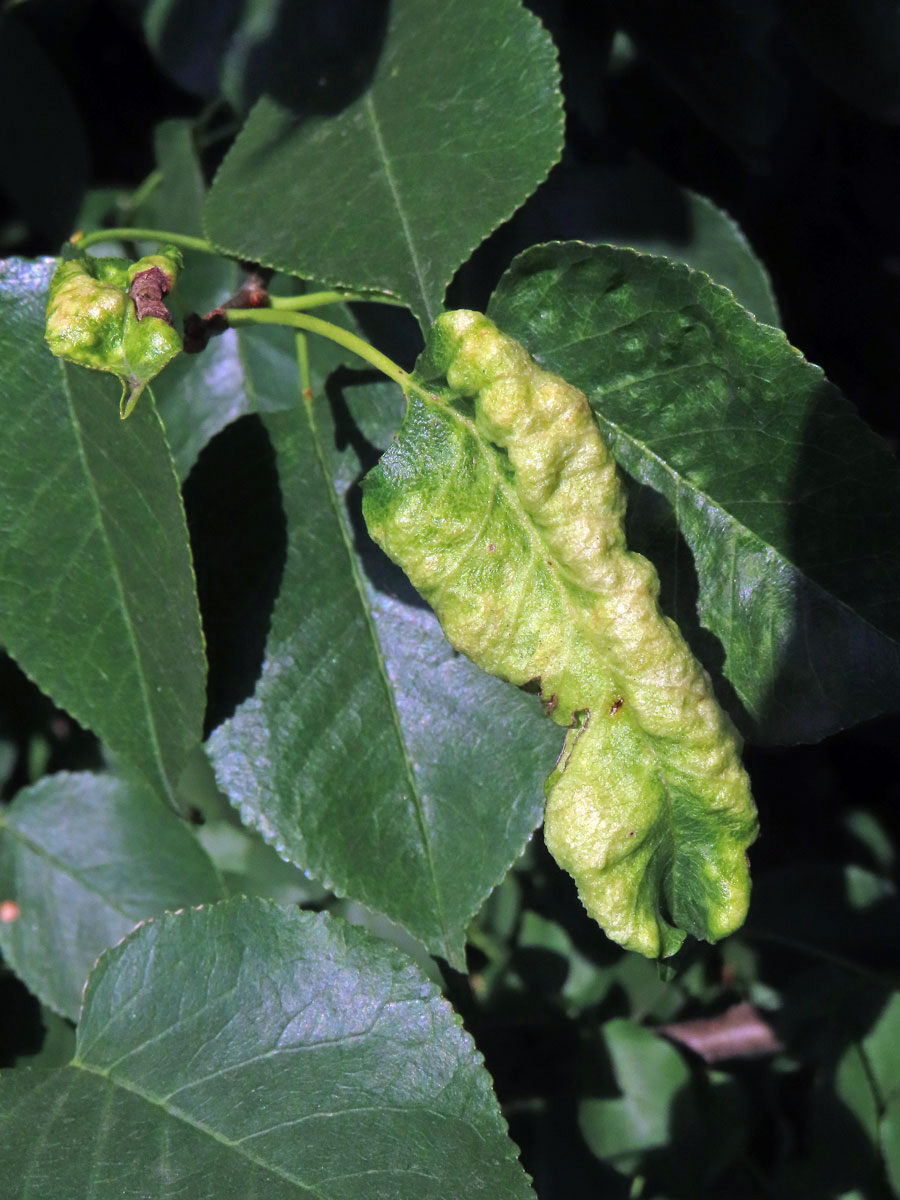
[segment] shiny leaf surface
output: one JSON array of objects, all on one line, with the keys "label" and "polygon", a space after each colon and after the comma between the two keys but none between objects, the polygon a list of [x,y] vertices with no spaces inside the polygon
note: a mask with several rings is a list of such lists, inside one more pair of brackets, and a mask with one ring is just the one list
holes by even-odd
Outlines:
[{"label": "shiny leaf surface", "polygon": [[668,547],[676,584],[668,611],[684,626],[695,614],[721,645],[696,635],[711,670],[724,650],[721,672],[736,694],[730,706],[737,720],[761,741],[808,741],[896,706],[900,667],[900,471],[884,443],[864,426],[845,399],[776,330],[761,325],[703,276],[671,263],[608,247],[566,243],[532,248],[515,261],[492,299],[489,312],[502,328],[523,342],[544,366],[585,390],[613,454],[629,474],[666,497],[691,556],[672,538]]},{"label": "shiny leaf surface", "polygon": [[[356,288],[391,292],[406,302],[425,325],[435,318],[452,275],[473,249],[529,196],[559,156],[562,128],[555,49],[538,21],[516,0],[464,0],[450,5],[423,0],[394,0],[373,80],[360,97],[338,113],[301,118],[271,94],[260,99],[217,175],[208,202],[206,220],[209,237],[226,251],[300,276]],[[290,195],[289,220],[283,202]]]},{"label": "shiny leaf surface", "polygon": [[189,825],[148,789],[108,776],[60,773],[20,792],[11,806],[0,813],[0,899],[13,902],[19,911],[16,920],[0,924],[0,951],[36,995],[70,1020],[77,1021],[86,977],[101,952],[120,941],[140,921],[168,910],[223,898],[222,884]]},{"label": "shiny leaf surface", "polygon": [[479,1055],[447,1003],[402,953],[338,920],[242,899],[222,905],[166,916],[141,928],[100,960],[89,981],[74,1059],[64,1070],[16,1070],[0,1076],[0,1187],[4,1196],[190,1195],[198,1200],[240,1200],[255,1195],[277,1200],[314,1196],[327,1200],[451,1200],[463,1195],[503,1200],[525,1200],[533,1194],[518,1163]]}]

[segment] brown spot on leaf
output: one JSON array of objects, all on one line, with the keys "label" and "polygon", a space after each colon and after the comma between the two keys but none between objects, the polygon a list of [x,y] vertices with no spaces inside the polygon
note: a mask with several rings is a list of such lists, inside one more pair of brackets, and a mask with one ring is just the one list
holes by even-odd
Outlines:
[{"label": "brown spot on leaf", "polygon": [[616,698],[613,702],[610,708],[609,713],[610,716],[615,716],[624,704],[624,698]]},{"label": "brown spot on leaf", "polygon": [[542,705],[545,713],[548,717],[555,711],[558,703],[558,698],[556,694],[552,694],[548,699],[542,699]]},{"label": "brown spot on leaf", "polygon": [[163,301],[171,286],[171,278],[157,266],[155,265],[135,275],[130,288],[130,294],[134,303],[136,316],[139,322],[148,316],[157,317],[172,326],[172,317]]},{"label": "brown spot on leaf", "polygon": [[492,542],[487,546],[488,552],[493,553],[496,549],[495,544]]}]

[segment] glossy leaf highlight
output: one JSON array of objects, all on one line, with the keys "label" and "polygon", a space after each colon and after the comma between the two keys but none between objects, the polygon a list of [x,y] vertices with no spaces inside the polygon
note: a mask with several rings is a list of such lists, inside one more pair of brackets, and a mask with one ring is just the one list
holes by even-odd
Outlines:
[{"label": "glossy leaf highlight", "polygon": [[221,905],[167,916],[145,925],[102,957],[88,984],[74,1059],[62,1070],[19,1069],[0,1075],[0,1190],[4,1196],[39,1195],[189,1195],[197,1200],[242,1200],[253,1195],[278,1200],[315,1196],[323,1200],[452,1200],[460,1196],[524,1200],[533,1195],[508,1136],[481,1059],[447,1003],[404,954],[362,930],[327,917],[241,898]]},{"label": "glossy leaf highlight", "polygon": [[148,789],[110,776],[58,773],[19,793],[10,807],[0,811],[0,901],[12,901],[19,911],[16,920],[0,924],[0,951],[29,989],[56,1011],[77,1022],[85,980],[102,951],[122,940],[139,921],[171,909],[223,898],[222,884],[189,825]]}]

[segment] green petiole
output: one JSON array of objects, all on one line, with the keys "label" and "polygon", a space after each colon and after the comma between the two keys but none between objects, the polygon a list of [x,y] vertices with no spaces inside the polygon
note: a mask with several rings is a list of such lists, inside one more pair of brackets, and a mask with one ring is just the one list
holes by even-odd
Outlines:
[{"label": "green petiole", "polygon": [[200,237],[154,229],[127,227],[98,229],[73,239],[73,244],[83,250],[94,244],[111,240],[152,241],[173,245],[183,249],[212,254],[220,253],[212,244]]},{"label": "green petiole", "polygon": [[[333,290],[324,290],[288,297],[272,297],[268,308],[227,308],[224,313],[230,325],[254,323],[287,326],[299,331],[318,334],[346,348],[396,382],[406,392],[415,392],[427,400],[433,398],[413,380],[409,373],[357,335],[332,323],[305,314],[304,310],[345,301],[375,302],[395,305],[403,303],[386,294]],[[96,243],[114,240],[143,241],[157,241],[188,250],[211,254],[219,254],[218,250],[205,239],[191,235],[138,227],[119,227],[96,230],[73,239],[73,243],[83,250]]]},{"label": "green petiole", "polygon": [[406,392],[414,392],[430,402],[434,397],[414,381],[410,374],[389,358],[363,339],[342,327],[301,312],[270,308],[258,309],[225,309],[225,316],[230,325],[249,324],[268,324],[286,326],[324,337],[347,349],[396,382]]},{"label": "green petiole", "polygon": [[284,311],[298,311],[348,301],[380,303],[397,306],[404,306],[402,301],[388,294],[333,290],[328,290],[287,297],[270,296],[270,307]]}]

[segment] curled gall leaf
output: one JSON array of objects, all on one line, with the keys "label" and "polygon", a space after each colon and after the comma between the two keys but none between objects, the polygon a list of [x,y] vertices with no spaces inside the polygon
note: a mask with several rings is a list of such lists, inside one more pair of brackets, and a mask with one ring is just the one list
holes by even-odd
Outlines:
[{"label": "curled gall leaf", "polygon": [[432,605],[451,643],[486,670],[519,685],[538,685],[547,713],[569,729],[559,762],[547,781],[546,842],[559,863],[573,875],[586,909],[616,942],[651,957],[675,953],[686,933],[716,941],[743,923],[750,893],[745,850],[757,834],[756,816],[736,731],[714,697],[711,682],[673,623],[657,608],[658,578],[650,562],[625,548],[623,487],[582,392],[541,369],[521,346],[480,314],[458,310],[438,318],[413,379],[430,400],[412,390],[399,438],[364,482],[364,515],[372,535]]},{"label": "curled gall leaf", "polygon": [[124,259],[81,256],[61,260],[50,285],[45,336],[52,354],[80,365],[112,373],[122,381],[121,417],[129,416],[144,388],[182,348],[181,339],[174,329],[163,298],[173,288],[183,260],[179,249],[166,246],[157,254],[149,255],[132,264]]}]

